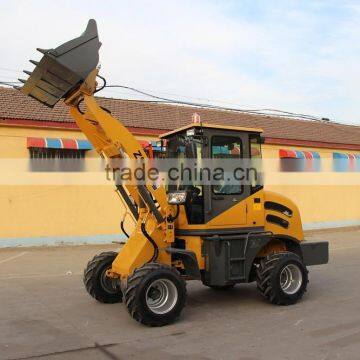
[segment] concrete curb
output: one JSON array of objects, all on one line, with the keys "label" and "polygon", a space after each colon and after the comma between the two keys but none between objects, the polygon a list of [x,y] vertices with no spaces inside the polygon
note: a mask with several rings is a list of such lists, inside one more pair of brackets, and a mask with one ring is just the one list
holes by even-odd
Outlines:
[{"label": "concrete curb", "polygon": [[[125,241],[126,237],[122,234],[104,234],[102,235],[78,236],[31,237],[23,238],[0,238],[0,248],[28,247],[45,246],[74,245],[86,245],[109,244],[113,242]],[[350,229],[360,227],[360,220],[348,220],[350,221],[328,222],[305,223],[303,226],[305,233],[310,234],[315,232],[332,231],[335,229]]]},{"label": "concrete curb", "polygon": [[125,236],[121,234],[107,234],[103,235],[83,236],[65,236],[43,237],[16,238],[0,238],[0,248],[19,247],[51,246],[68,245],[78,245],[101,244],[108,244],[113,242],[117,242],[126,240]]}]

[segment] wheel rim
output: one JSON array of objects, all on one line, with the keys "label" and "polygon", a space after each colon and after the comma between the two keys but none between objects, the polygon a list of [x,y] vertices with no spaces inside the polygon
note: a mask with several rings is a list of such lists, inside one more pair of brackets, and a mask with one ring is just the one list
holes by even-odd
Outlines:
[{"label": "wheel rim", "polygon": [[289,295],[295,294],[301,287],[303,280],[302,272],[298,266],[294,264],[289,264],[283,268],[280,274],[280,282],[281,288],[283,292]]},{"label": "wheel rim", "polygon": [[116,281],[113,279],[107,276],[107,270],[110,268],[105,268],[102,272],[100,276],[100,282],[102,287],[107,293],[111,294],[115,294],[119,293],[119,290],[117,286],[116,285]]},{"label": "wheel rim", "polygon": [[167,313],[172,310],[175,306],[177,302],[178,298],[178,291],[174,283],[167,279],[158,279],[151,283],[146,292],[146,303],[148,307],[153,313],[161,315]]}]

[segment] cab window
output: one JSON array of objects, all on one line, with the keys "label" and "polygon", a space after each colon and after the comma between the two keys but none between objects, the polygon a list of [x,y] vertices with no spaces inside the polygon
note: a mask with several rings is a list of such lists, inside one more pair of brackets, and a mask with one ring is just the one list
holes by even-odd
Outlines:
[{"label": "cab window", "polygon": [[[238,160],[243,157],[242,144],[240,138],[236,137],[226,136],[213,136],[211,144],[211,157],[215,159],[229,159]],[[234,173],[230,173],[230,168],[229,170],[225,165],[223,181],[221,179],[220,184],[212,185],[212,191],[216,194],[239,194],[243,192],[243,187],[240,183],[233,178]]]},{"label": "cab window", "polygon": [[249,138],[251,163],[250,164],[251,168],[257,170],[255,171],[249,172],[250,177],[249,181],[251,186],[251,194],[252,194],[263,188],[262,166],[262,162],[261,160],[262,156],[261,143],[261,138],[259,134],[250,134]]}]

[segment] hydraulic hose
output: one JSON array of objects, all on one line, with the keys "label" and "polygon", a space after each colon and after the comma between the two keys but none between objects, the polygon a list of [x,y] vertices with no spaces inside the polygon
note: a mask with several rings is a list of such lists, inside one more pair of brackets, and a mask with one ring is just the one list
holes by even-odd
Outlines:
[{"label": "hydraulic hose", "polygon": [[124,227],[124,221],[123,219],[120,223],[120,227],[124,235],[128,238],[129,238],[129,236]]},{"label": "hydraulic hose", "polygon": [[154,252],[152,257],[151,258],[148,262],[148,263],[152,262],[157,259],[159,252],[159,250],[158,246],[154,240],[154,238],[153,240],[147,231],[146,232],[145,224],[143,221],[141,224],[141,230],[144,235],[146,238],[152,245],[154,249]]}]

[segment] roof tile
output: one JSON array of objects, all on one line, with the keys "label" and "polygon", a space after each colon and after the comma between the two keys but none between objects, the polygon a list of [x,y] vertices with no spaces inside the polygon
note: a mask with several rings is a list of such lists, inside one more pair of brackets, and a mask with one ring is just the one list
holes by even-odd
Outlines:
[{"label": "roof tile", "polygon": [[[284,139],[335,143],[340,144],[360,145],[360,127],[329,122],[302,120],[298,119],[269,116],[245,114],[233,111],[208,109],[144,101],[106,98],[98,98],[99,104],[110,110],[115,117],[119,119],[127,126],[132,127],[166,130],[172,130],[190,123],[192,114],[196,112],[200,115],[203,122],[237,126],[263,128],[265,137]],[[8,88],[0,87],[0,119],[15,119],[48,121],[64,123],[74,123],[65,104],[61,101],[52,109],[46,107],[16,90]]]}]

